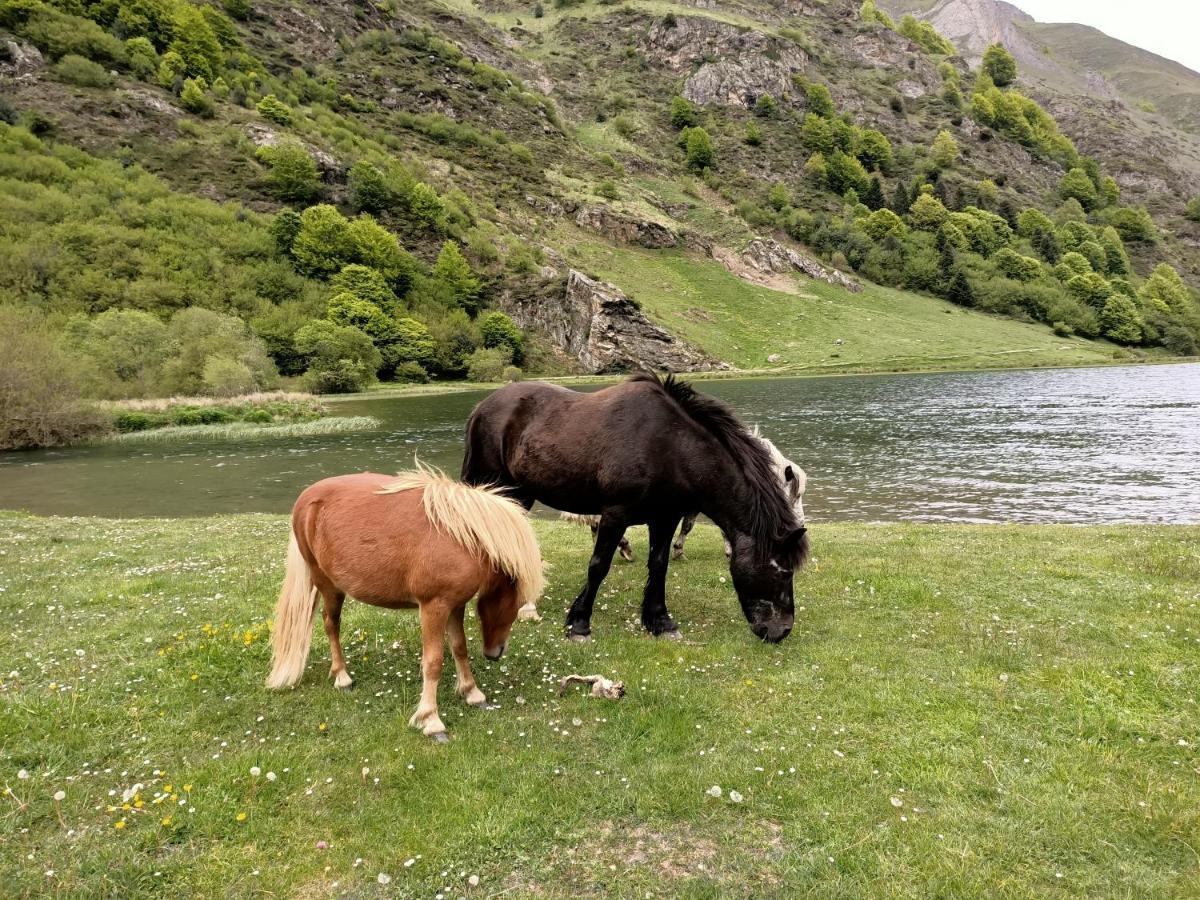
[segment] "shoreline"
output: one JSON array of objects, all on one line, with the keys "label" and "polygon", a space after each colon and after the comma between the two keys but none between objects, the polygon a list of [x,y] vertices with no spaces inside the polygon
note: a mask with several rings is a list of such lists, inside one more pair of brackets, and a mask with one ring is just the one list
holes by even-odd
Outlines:
[{"label": "shoreline", "polygon": [[[1073,370],[1099,368],[1200,364],[1200,357],[1157,357],[1140,360],[1115,360],[1105,363],[1050,365],[1027,365],[970,367],[878,368],[850,369],[835,371],[814,371],[810,369],[767,368],[678,373],[691,382],[748,379],[782,379],[859,377],[879,375],[921,375],[990,372]],[[332,403],[474,392],[491,392],[503,386],[509,382],[482,382],[448,381],[438,383],[403,385],[387,384],[365,391],[351,394],[321,395],[323,401]],[[564,386],[616,383],[631,373],[530,376],[526,381],[537,381]]]}]

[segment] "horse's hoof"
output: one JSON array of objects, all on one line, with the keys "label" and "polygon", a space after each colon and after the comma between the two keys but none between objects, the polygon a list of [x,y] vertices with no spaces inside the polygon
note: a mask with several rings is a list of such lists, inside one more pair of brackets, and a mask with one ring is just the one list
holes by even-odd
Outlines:
[{"label": "horse's hoof", "polygon": [[678,628],[667,630],[654,634],[654,637],[661,640],[676,641],[682,641],[682,634]]},{"label": "horse's hoof", "polygon": [[592,641],[591,634],[568,633],[568,639],[573,642],[578,643],[588,643]]},{"label": "horse's hoof", "polygon": [[448,733],[444,731],[439,731],[428,736],[436,743],[448,743],[450,740]]},{"label": "horse's hoof", "polygon": [[346,684],[335,685],[338,690],[344,692],[349,692],[353,690],[355,686],[355,682],[350,682]]}]

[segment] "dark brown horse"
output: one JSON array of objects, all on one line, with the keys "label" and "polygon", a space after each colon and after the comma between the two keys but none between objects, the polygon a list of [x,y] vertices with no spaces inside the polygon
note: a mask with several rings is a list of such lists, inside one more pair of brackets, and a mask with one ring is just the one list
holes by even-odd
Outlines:
[{"label": "dark brown horse", "polygon": [[570,637],[588,637],[594,601],[624,530],[632,524],[648,524],[650,540],[648,571],[642,606],[642,625],[654,635],[672,635],[679,631],[665,606],[665,582],[673,534],[684,516],[702,512],[721,528],[731,543],[730,570],[742,609],[756,636],[774,643],[788,636],[794,622],[793,573],[807,555],[808,540],[767,450],[722,402],[698,393],[669,375],[664,382],[651,374],[638,374],[620,384],[589,394],[543,383],[517,383],[496,391],[477,406],[468,422],[463,477],[467,483],[506,485],[512,497],[529,509],[536,500],[567,513],[601,516],[586,582],[566,618]]}]

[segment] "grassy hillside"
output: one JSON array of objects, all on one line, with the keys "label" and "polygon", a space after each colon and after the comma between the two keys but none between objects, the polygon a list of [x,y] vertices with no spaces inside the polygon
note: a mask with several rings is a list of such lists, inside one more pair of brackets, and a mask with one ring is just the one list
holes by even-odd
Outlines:
[{"label": "grassy hillside", "polygon": [[[1061,338],[1041,327],[964,309],[939,299],[867,284],[863,292],[854,294],[835,286],[799,277],[792,278],[794,294],[747,283],[714,260],[696,258],[685,253],[619,248],[583,239],[572,244],[573,257],[583,269],[625,287],[651,318],[714,356],[741,368],[777,367],[803,371],[880,370],[1093,364],[1112,360],[1116,346],[1075,338]],[[766,357],[778,353],[783,359],[772,365]]]},{"label": "grassy hillside", "polygon": [[[404,725],[419,695],[417,616],[347,605],[342,630],[357,689],[341,694],[326,679],[327,646],[319,628],[307,677],[295,691],[266,692],[268,621],[280,577],[287,525],[283,517],[243,516],[169,522],[41,519],[6,514],[0,606],[9,625],[0,636],[0,764],[8,791],[0,861],[5,894],[137,897],[261,892],[281,896],[764,897],[808,892],[832,896],[1191,896],[1198,878],[1197,694],[1195,586],[1200,576],[1200,529],[1173,527],[818,526],[813,531],[816,561],[797,581],[798,625],[784,645],[754,641],[734,601],[717,532],[700,525],[669,579],[668,599],[685,640],[656,643],[636,626],[643,566],[617,563],[597,608],[591,645],[565,642],[560,620],[587,563],[587,531],[561,523],[536,523],[551,570],[541,624],[518,623],[502,663],[482,661],[474,619],[467,630],[480,686],[501,708],[485,713],[463,707],[446,678],[440,700],[452,742],[436,745]],[[629,694],[616,704],[556,690],[563,674],[596,672],[625,681]],[[632,540],[644,560],[644,531]]]}]

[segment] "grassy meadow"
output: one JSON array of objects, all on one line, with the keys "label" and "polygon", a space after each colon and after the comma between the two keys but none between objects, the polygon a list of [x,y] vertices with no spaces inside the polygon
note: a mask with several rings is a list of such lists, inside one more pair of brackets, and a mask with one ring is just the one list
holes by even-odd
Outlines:
[{"label": "grassy meadow", "polygon": [[[308,674],[298,689],[275,695],[264,690],[268,629],[287,533],[285,517],[256,515],[184,520],[50,519],[0,513],[0,782],[0,880],[6,897],[196,895],[488,897],[961,896],[1194,896],[1200,880],[1200,527],[815,526],[815,564],[797,579],[798,625],[790,640],[775,648],[756,642],[739,614],[715,530],[701,525],[669,577],[669,604],[685,631],[681,643],[651,640],[637,628],[642,565],[617,563],[597,604],[592,644],[571,644],[560,635],[563,610],[579,583],[589,550],[586,531],[558,522],[536,523],[551,574],[541,623],[517,623],[506,659],[489,665],[479,652],[476,621],[467,628],[479,684],[499,709],[469,710],[454,697],[450,664],[440,702],[453,741],[439,746],[405,726],[419,693],[417,617],[348,604],[342,628],[356,688],[343,694],[329,684],[327,643],[318,633]],[[567,673],[601,673],[625,681],[629,694],[616,703],[556,689]],[[645,533],[630,535],[644,561]]]},{"label": "grassy meadow", "polygon": [[1053,334],[1045,325],[1029,324],[965,309],[943,300],[863,282],[864,290],[858,294],[802,277],[795,278],[795,295],[745,282],[713,260],[696,258],[680,251],[654,251],[628,247],[618,249],[599,241],[580,239],[572,245],[572,260],[583,269],[626,289],[652,319],[709,353],[741,369],[762,369],[772,353],[783,357],[776,367],[792,372],[887,371],[1111,364],[1115,345]]}]

